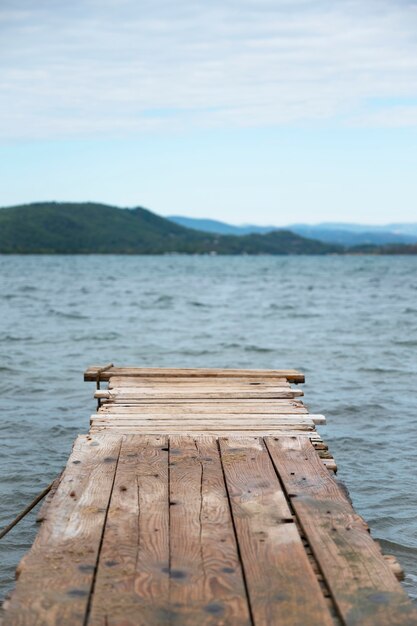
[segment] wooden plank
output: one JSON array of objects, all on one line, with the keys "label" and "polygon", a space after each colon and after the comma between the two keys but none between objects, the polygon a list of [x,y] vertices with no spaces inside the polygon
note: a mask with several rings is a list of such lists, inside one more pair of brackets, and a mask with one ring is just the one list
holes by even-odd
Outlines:
[{"label": "wooden plank", "polygon": [[152,378],[112,377],[109,381],[110,388],[120,388],[129,387],[133,388],[164,387],[171,387],[175,386],[186,387],[209,387],[207,388],[244,387],[251,386],[256,388],[263,387],[289,387],[290,383],[284,378],[263,379],[261,378],[208,378],[209,377],[179,378]]},{"label": "wooden plank", "polygon": [[[125,367],[113,367],[100,374],[100,381],[108,381],[112,376],[133,377],[186,377],[190,378],[195,377],[237,377],[248,376],[252,378],[286,378],[289,382],[304,383],[304,375],[293,369],[271,370],[254,370],[207,368],[147,368]],[[96,381],[98,366],[92,366],[85,371],[84,376],[84,381]]]},{"label": "wooden plank", "polygon": [[192,386],[223,387],[231,385],[234,386],[242,384],[256,386],[269,386],[273,385],[286,386],[289,384],[286,378],[268,378],[264,379],[260,378],[241,377],[223,378],[197,377],[190,378],[182,377],[146,377],[136,378],[132,377],[112,376],[108,382],[109,388],[126,387],[138,387],[159,385],[168,386],[176,385],[185,386]]},{"label": "wooden plank", "polygon": [[224,414],[228,413],[251,414],[308,414],[307,409],[301,404],[297,404],[292,401],[285,401],[273,400],[269,402],[262,401],[254,402],[250,400],[243,402],[232,402],[225,400],[221,402],[215,401],[193,402],[195,401],[183,402],[177,402],[173,401],[150,403],[145,402],[134,404],[102,404],[98,412],[103,413],[165,413],[174,414],[176,413],[181,415],[189,413],[201,414],[214,412]]},{"label": "wooden plank", "polygon": [[214,419],[218,421],[231,421],[241,419],[247,421],[251,421],[256,424],[260,421],[267,419],[277,422],[293,422],[297,423],[310,422],[316,423],[315,416],[307,414],[281,414],[277,415],[271,414],[249,414],[219,413],[215,412],[202,414],[194,413],[188,413],[183,415],[164,413],[144,413],[140,411],[134,413],[126,413],[118,414],[97,412],[91,415],[91,419],[98,419],[107,422],[147,420],[167,420],[171,422],[176,421],[185,421],[190,420],[203,422],[207,419]]},{"label": "wooden plank", "polygon": [[93,422],[92,426],[102,427],[107,429],[120,428],[128,429],[131,428],[141,428],[145,431],[152,431],[161,434],[165,432],[175,432],[192,431],[197,433],[202,430],[206,431],[210,430],[213,431],[236,430],[245,431],[249,430],[254,431],[264,431],[266,430],[279,433],[282,430],[304,431],[313,432],[313,426],[302,424],[278,424],[276,425],[267,423],[258,425],[248,424],[230,424],[224,423],[192,424],[194,423],[181,425],[175,424],[160,424],[152,422],[132,424],[106,424]]},{"label": "wooden plank", "polygon": [[141,624],[148,626],[158,626],[166,621],[169,614],[169,513],[168,490],[168,437],[127,436],[123,442],[103,540],[90,616],[88,624],[92,626],[137,626]]},{"label": "wooden plank", "polygon": [[270,407],[271,405],[276,408],[283,406],[304,407],[303,401],[296,398],[284,399],[264,399],[260,398],[250,399],[211,399],[207,398],[203,399],[195,399],[191,398],[186,401],[179,399],[170,399],[163,401],[160,400],[146,399],[141,404],[150,406],[157,404],[173,406],[178,405],[181,409],[191,405],[204,406],[227,405],[234,406],[246,406],[255,408],[259,406]]},{"label": "wooden plank", "polygon": [[182,626],[229,625],[242,626],[251,624],[242,573],[237,550],[216,441],[212,438],[171,437],[170,442],[170,500],[171,582],[170,597],[173,614],[172,622]]},{"label": "wooden plank", "polygon": [[[174,427],[166,428],[163,434],[168,435],[174,434],[194,437],[204,435],[215,437],[230,437],[235,436],[238,432],[242,432],[246,436],[260,437],[273,436],[303,436],[310,437],[314,436],[314,430],[300,430],[288,425],[286,431],[279,428],[263,428],[246,430],[224,429],[215,428],[211,429],[201,428],[196,431],[192,431],[182,427]],[[99,426],[93,425],[90,429],[90,433],[109,433],[153,435],[160,435],[153,426]]]},{"label": "wooden plank", "polygon": [[134,422],[138,420],[147,421],[168,421],[171,423],[175,421],[185,422],[189,420],[203,423],[207,420],[215,420],[219,422],[227,422],[239,420],[248,421],[257,424],[263,421],[268,420],[278,423],[298,423],[321,424],[325,423],[324,416],[309,414],[282,414],[278,415],[268,414],[234,414],[228,413],[224,414],[218,413],[208,414],[185,414],[180,417],[176,414],[172,415],[165,413],[146,414],[141,412],[134,413],[122,414],[121,415],[96,413],[91,415],[91,420],[99,420],[106,423],[127,422]]},{"label": "wooden plank", "polygon": [[[258,426],[251,424],[235,426],[231,426],[226,423],[217,425],[215,424],[205,426],[204,424],[192,430],[194,437],[196,433],[212,429],[221,432],[227,431],[234,432],[234,431],[245,432],[251,431],[256,433],[265,432],[276,433],[281,435],[289,432],[296,435],[306,433],[312,440],[316,444],[320,444],[321,440],[316,437],[317,433],[313,426],[301,424],[284,424],[271,427],[267,427],[262,425]],[[125,430],[133,432],[146,432],[149,434],[155,434],[160,435],[172,432],[182,433],[188,430],[187,425],[178,425],[174,424],[166,426],[165,432],[160,432],[158,428],[151,422],[144,425],[138,425],[132,422],[128,424],[108,424],[94,422],[89,429],[98,428],[104,430],[111,429],[115,429],[115,432]],[[323,457],[326,458],[327,454]]]},{"label": "wooden plank", "polygon": [[174,432],[181,433],[185,431],[197,433],[203,431],[213,431],[218,432],[238,430],[241,432],[246,431],[253,431],[262,432],[266,431],[278,433],[282,430],[286,430],[290,429],[296,432],[300,431],[313,432],[313,426],[301,424],[292,424],[272,425],[268,423],[256,425],[250,424],[219,424],[215,423],[209,424],[187,424],[181,425],[165,423],[163,424],[152,422],[132,424],[104,424],[100,423],[93,423],[91,427],[99,427],[107,429],[116,429],[122,429],[128,432],[132,429],[139,429],[144,432],[162,434],[166,432]]},{"label": "wooden plank", "polygon": [[287,492],[292,497],[292,505],[316,558],[344,622],[348,626],[393,626],[417,624],[417,610],[395,578],[377,545],[372,539],[363,520],[353,509],[342,490],[324,466],[310,442],[300,438],[268,437],[266,442],[273,461]]},{"label": "wooden plank", "polygon": [[[167,424],[159,425],[159,427],[170,429],[180,432],[184,430],[190,430],[198,432],[200,430],[217,430],[215,429],[224,430],[266,430],[278,431],[283,430],[299,430],[309,432],[313,432],[313,427],[308,424],[303,424],[291,423],[274,425],[267,422],[262,424],[257,427],[252,424],[241,424],[219,423],[214,422],[202,424],[200,423],[172,424]],[[155,426],[155,423],[151,422],[150,424],[135,424],[136,427],[142,427]],[[110,426],[98,423],[94,425],[108,427]]]},{"label": "wooden plank", "polygon": [[[225,385],[186,384],[174,383],[167,385],[161,384],[126,386],[110,386],[106,389],[98,390],[108,392],[109,395],[130,395],[139,396],[146,394],[162,393],[167,395],[172,392],[213,394],[216,393],[234,393],[238,394],[242,392],[260,393],[265,392],[275,392],[282,393],[294,391],[293,387],[288,384],[258,384],[260,385],[239,383],[238,385],[229,384]],[[300,390],[294,390],[300,392]]]},{"label": "wooden plank", "polygon": [[291,385],[266,385],[262,384],[256,385],[246,385],[242,383],[239,385],[183,385],[179,384],[171,385],[138,385],[128,387],[121,385],[114,386],[114,385],[109,386],[108,390],[119,395],[130,394],[135,395],[140,397],[142,393],[160,392],[166,394],[173,392],[179,392],[186,393],[191,392],[197,395],[197,393],[203,394],[208,393],[235,393],[237,394],[248,391],[258,393],[272,391],[291,391]]},{"label": "wooden plank", "polygon": [[13,593],[4,616],[3,626],[15,626],[20,625],[41,626],[56,624],[84,625],[93,581],[108,503],[111,495],[121,440],[120,436],[105,435],[100,437],[82,436],[78,437],[56,492],[49,505],[47,514],[31,549],[20,564],[18,585]]},{"label": "wooden plank", "polygon": [[337,473],[337,465],[334,459],[332,458],[323,458],[321,457],[322,462],[327,469],[332,472]]},{"label": "wooden plank", "polygon": [[112,377],[109,382],[109,386],[113,388],[151,388],[160,387],[169,388],[177,386],[184,387],[193,387],[200,388],[204,387],[211,388],[226,388],[228,387],[245,388],[249,386],[254,388],[271,387],[290,387],[290,383],[284,378],[265,379],[219,378],[196,378],[192,379],[182,378],[170,378],[160,379],[155,382],[155,378],[134,378]]},{"label": "wooden plank", "polygon": [[160,391],[166,393],[173,391],[189,392],[188,391],[204,393],[226,392],[234,392],[238,393],[244,391],[259,392],[264,391],[287,390],[291,390],[290,384],[266,384],[262,383],[256,384],[250,384],[240,383],[236,385],[229,384],[225,385],[213,384],[208,385],[204,384],[188,384],[174,383],[172,384],[153,384],[129,386],[115,385],[109,386],[109,391],[116,394],[122,394],[132,393],[140,396],[142,392]]},{"label": "wooden plank", "polygon": [[98,414],[93,414],[92,420],[104,423],[145,423],[176,424],[180,425],[189,424],[203,425],[209,423],[225,423],[238,425],[242,423],[256,425],[268,423],[272,425],[287,424],[305,424],[313,426],[315,422],[308,416],[301,415],[297,416],[252,415],[244,416],[231,414],[220,417],[216,415],[210,416],[208,414],[204,416],[198,415],[195,416],[189,415],[183,418],[178,418],[178,416],[171,416],[164,414],[160,416],[156,415],[146,416],[140,414],[133,416],[119,418],[111,417],[104,417]]},{"label": "wooden plank", "polygon": [[97,411],[97,415],[105,417],[110,417],[118,415],[128,418],[142,415],[151,417],[156,415],[171,416],[178,419],[183,416],[198,416],[204,419],[204,416],[217,415],[231,416],[242,415],[255,419],[259,416],[266,415],[273,417],[287,416],[297,418],[309,418],[309,413],[306,411],[288,409],[283,409],[277,411],[263,410],[263,406],[256,409],[250,407],[248,411],[243,407],[217,406],[211,407],[195,406],[194,411],[192,405],[184,412],[175,407],[171,411],[168,405],[156,405],[149,407],[142,405],[116,405],[118,406],[109,405],[103,406]]},{"label": "wooden plank", "polygon": [[224,399],[283,399],[299,397],[304,395],[303,391],[283,388],[272,391],[235,391],[231,390],[214,392],[208,391],[164,391],[163,389],[157,390],[141,390],[139,393],[133,389],[126,388],[122,391],[106,390],[97,390],[93,396],[97,399],[103,399],[109,402],[117,402],[134,404],[136,402],[148,401],[150,399],[162,400],[173,399],[185,400],[192,399],[215,399],[219,400]]},{"label": "wooden plank", "polygon": [[319,626],[333,626],[333,621],[327,607],[317,579],[310,564],[284,495],[262,440],[255,438],[240,438],[220,439],[221,455],[245,576],[254,621],[257,626]]}]

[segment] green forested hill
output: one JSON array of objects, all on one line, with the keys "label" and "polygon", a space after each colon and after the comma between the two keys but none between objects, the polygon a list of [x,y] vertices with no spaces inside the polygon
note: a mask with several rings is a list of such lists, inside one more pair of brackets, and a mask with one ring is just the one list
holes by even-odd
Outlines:
[{"label": "green forested hill", "polygon": [[254,254],[323,254],[342,251],[339,247],[304,238],[287,231],[275,231],[264,235],[256,234],[241,236],[224,236],[200,232],[182,227],[143,208],[125,209],[94,203],[61,203],[47,202],[4,208],[0,209],[0,253],[56,253],[69,254],[88,253],[157,254],[174,252],[183,253]]}]

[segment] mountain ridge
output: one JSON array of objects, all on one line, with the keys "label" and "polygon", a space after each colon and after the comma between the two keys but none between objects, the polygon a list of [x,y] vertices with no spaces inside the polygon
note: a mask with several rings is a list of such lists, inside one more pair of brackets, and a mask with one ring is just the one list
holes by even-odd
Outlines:
[{"label": "mountain ridge", "polygon": [[192,218],[175,215],[167,217],[173,222],[186,227],[206,232],[236,235],[259,233],[265,234],[274,230],[288,230],[307,238],[316,239],[323,242],[349,247],[361,245],[410,244],[417,243],[417,224],[407,223],[400,223],[376,226],[355,224],[325,222],[317,224],[290,224],[284,227],[262,226],[247,224],[238,226],[217,220],[201,218]]},{"label": "mountain ridge", "polygon": [[242,236],[220,235],[197,231],[183,227],[142,207],[123,209],[109,205],[89,202],[81,203],[38,202],[31,204],[5,207],[0,210],[0,254],[94,254],[158,254],[173,253],[196,254],[325,254],[342,252],[340,247],[305,238],[291,232],[283,230],[270,232],[264,235],[252,234]]}]

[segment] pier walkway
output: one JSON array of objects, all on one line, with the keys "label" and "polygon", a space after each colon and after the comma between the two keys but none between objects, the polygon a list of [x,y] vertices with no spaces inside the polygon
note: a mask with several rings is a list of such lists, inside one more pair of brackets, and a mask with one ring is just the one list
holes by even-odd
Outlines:
[{"label": "pier walkway", "polygon": [[[397,564],[382,554],[362,518],[354,511],[343,486],[335,479],[336,465],[315,427],[324,421],[323,415],[311,415],[300,399],[302,391],[292,385],[304,382],[303,375],[293,370],[209,370],[121,368],[112,366],[88,368],[84,380],[96,382],[97,411],[91,418],[90,432],[77,438],[66,467],[41,512],[42,523],[32,548],[19,565],[16,588],[5,606],[4,625],[123,626],[343,626],[417,625],[417,610],[396,579]],[[99,388],[107,380],[108,389]]]}]

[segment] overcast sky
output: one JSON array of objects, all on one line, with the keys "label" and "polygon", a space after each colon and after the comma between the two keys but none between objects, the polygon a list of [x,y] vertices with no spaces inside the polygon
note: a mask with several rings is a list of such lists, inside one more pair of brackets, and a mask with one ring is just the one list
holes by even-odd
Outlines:
[{"label": "overcast sky", "polygon": [[94,200],[125,206],[144,205],[159,213],[218,218],[236,223],[247,222],[282,224],[298,221],[358,221],[362,222],[417,221],[417,1],[229,0],[151,0],[0,0],[0,206],[40,200]]}]

